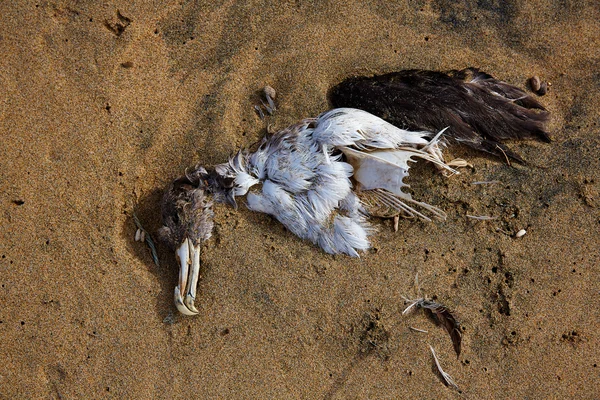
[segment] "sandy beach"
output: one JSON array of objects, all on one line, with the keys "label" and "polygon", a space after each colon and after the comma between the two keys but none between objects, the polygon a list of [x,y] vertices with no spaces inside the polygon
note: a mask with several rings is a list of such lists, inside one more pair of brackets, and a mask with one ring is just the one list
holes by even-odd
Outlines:
[{"label": "sandy beach", "polygon": [[[596,1],[359,1],[305,2],[183,1],[57,1],[0,2],[0,193],[0,399],[153,398],[262,399],[590,399],[600,398],[600,9]],[[328,255],[308,242],[300,240],[269,216],[216,204],[214,236],[204,245],[196,318],[178,315],[172,298],[178,275],[175,257],[163,244],[158,246],[160,266],[155,266],[147,246],[135,241],[134,211],[151,235],[160,227],[160,200],[165,186],[192,165],[221,163],[241,147],[250,146],[265,134],[267,123],[278,129],[329,109],[327,90],[347,77],[411,69],[452,70],[473,66],[525,90],[533,74],[552,85],[546,96],[536,97],[550,112],[551,143],[532,141],[509,143],[528,163],[519,166],[460,147],[449,148],[451,156],[466,158],[473,166],[447,178],[425,163],[411,168],[410,188],[418,198],[447,212],[447,220],[429,223],[403,218],[396,233],[391,220],[374,220],[373,249],[356,258]],[[405,299],[427,296],[447,306],[462,326],[462,354],[457,358],[448,334],[421,311],[403,315]],[[254,109],[260,89],[268,84],[277,90],[278,111],[262,121]],[[461,391],[446,388],[436,373],[429,344]],[[488,221],[471,220],[467,215],[497,217]],[[482,181],[499,181],[495,184],[472,185]]]}]

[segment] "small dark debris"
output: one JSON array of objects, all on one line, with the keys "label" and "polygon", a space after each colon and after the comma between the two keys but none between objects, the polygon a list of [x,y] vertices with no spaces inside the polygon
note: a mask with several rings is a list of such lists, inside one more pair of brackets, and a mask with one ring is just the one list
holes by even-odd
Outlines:
[{"label": "small dark debris", "polygon": [[575,330],[573,330],[562,334],[561,339],[562,341],[571,343],[572,344],[576,344],[580,342],[581,342],[582,338],[580,334]]},{"label": "small dark debris", "polygon": [[104,22],[104,26],[110,31],[118,37],[122,35],[127,27],[131,24],[132,20],[130,18],[123,16],[117,9],[117,17],[118,21],[114,22],[110,22],[107,20]]},{"label": "small dark debris", "polygon": [[362,327],[362,331],[360,337],[361,351],[364,355],[374,353],[384,360],[388,360],[390,356],[390,350],[388,344],[390,335],[384,324],[380,319],[380,315],[378,310],[375,311],[366,315],[361,323]]},{"label": "small dark debris", "polygon": [[170,311],[168,315],[163,319],[163,323],[170,325],[173,325],[175,322],[175,318],[172,312]]},{"label": "small dark debris", "polygon": [[128,69],[128,68],[132,68],[134,66],[133,62],[129,61],[121,63],[121,67]]},{"label": "small dark debris", "polygon": [[536,93],[541,96],[543,96],[547,93],[548,89],[548,85],[547,82],[542,82],[539,89]]},{"label": "small dark debris", "polygon": [[513,345],[517,345],[520,341],[520,340],[519,336],[516,331],[512,331],[509,335],[505,335],[501,342],[503,346]]},{"label": "small dark debris", "polygon": [[498,305],[497,303],[498,308],[498,312],[503,315],[510,316],[511,314],[510,305],[508,301],[503,293],[498,293]]},{"label": "small dark debris", "polygon": [[20,206],[24,204],[25,202],[25,201],[21,199],[17,199],[12,201],[15,205]]},{"label": "small dark debris", "polygon": [[533,92],[540,96],[542,96],[546,94],[550,86],[548,82],[542,82],[538,76],[532,76],[528,81],[530,87]]}]

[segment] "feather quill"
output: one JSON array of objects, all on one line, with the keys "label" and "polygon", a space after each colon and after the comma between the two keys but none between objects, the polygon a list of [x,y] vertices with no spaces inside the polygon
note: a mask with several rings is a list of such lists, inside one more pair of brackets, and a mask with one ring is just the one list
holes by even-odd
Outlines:
[{"label": "feather quill", "polygon": [[451,376],[443,370],[441,366],[438,358],[432,346],[430,345],[429,345],[434,361],[438,371],[440,374],[443,382],[446,386],[456,390],[459,390],[458,385],[456,384]]}]

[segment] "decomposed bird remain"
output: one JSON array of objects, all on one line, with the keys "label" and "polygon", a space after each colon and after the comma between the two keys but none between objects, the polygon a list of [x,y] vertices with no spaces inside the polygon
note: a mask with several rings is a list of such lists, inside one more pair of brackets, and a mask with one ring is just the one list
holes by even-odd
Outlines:
[{"label": "decomposed bird remain", "polygon": [[[341,253],[356,257],[370,246],[368,237],[371,231],[367,218],[371,215],[389,217],[402,214],[427,220],[446,217],[441,209],[414,199],[402,189],[408,185],[402,181],[408,175],[409,161],[425,160],[448,172],[455,172],[451,163],[444,162],[442,154],[448,132],[455,128],[454,124],[434,130],[430,129],[409,131],[395,126],[365,111],[351,108],[338,108],[326,112],[315,118],[309,118],[263,138],[255,151],[240,151],[227,162],[208,169],[198,166],[173,182],[166,191],[163,201],[163,225],[159,234],[176,252],[180,265],[179,283],[175,290],[175,302],[179,311],[189,316],[198,313],[194,305],[200,265],[200,242],[209,238],[212,230],[212,212],[211,201],[229,203],[236,208],[236,197],[245,195],[248,209],[271,215],[297,236],[318,245],[327,253]],[[487,107],[487,114],[495,114],[495,110]],[[530,119],[524,118],[524,127],[531,123]],[[449,103],[444,106],[451,111],[453,104]],[[473,98],[476,103],[482,100]]]},{"label": "decomposed bird remain", "polygon": [[174,297],[177,310],[186,315],[194,315],[199,313],[194,304],[199,276],[201,243],[211,237],[213,226],[213,218],[212,203],[198,178],[203,171],[197,170],[195,175],[187,175],[172,182],[164,195],[162,205],[162,213],[163,225],[159,230],[159,237],[175,251],[180,264],[179,278]]},{"label": "decomposed bird remain", "polygon": [[[328,254],[342,253],[357,257],[360,251],[370,248],[368,237],[371,230],[367,221],[370,211],[385,208],[396,214],[401,213],[430,221],[430,216],[444,218],[445,214],[438,208],[416,200],[402,190],[409,168],[408,162],[418,159],[427,160],[448,171],[455,171],[442,160],[440,141],[443,133],[415,132],[400,129],[367,112],[355,109],[340,108],[328,111],[315,118],[309,118],[264,138],[253,152],[240,151],[227,162],[208,170],[203,167],[196,167],[170,185],[163,198],[163,226],[159,232],[160,237],[172,246],[180,263],[179,283],[175,290],[175,302],[179,311],[188,315],[197,314],[194,303],[199,271],[200,242],[209,238],[212,228],[212,212],[211,201],[224,202],[236,206],[236,197],[246,195],[247,207],[251,210],[270,214],[298,236],[320,246]],[[249,190],[259,184],[263,184],[260,190]]]}]

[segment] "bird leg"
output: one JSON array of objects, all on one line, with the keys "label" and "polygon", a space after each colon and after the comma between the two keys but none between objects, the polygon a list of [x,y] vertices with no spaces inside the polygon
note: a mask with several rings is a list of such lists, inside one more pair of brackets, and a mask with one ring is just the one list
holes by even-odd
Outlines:
[{"label": "bird leg", "polygon": [[196,296],[197,286],[199,278],[200,264],[200,245],[194,245],[190,248],[192,255],[192,262],[189,279],[190,278],[186,296],[185,300],[185,304],[189,310],[196,314],[200,312],[194,307],[194,301]]},{"label": "bird leg", "polygon": [[[184,315],[196,315],[199,311],[194,307],[194,302],[199,275],[200,261],[200,245],[194,245],[190,239],[186,238],[175,252],[180,264],[180,268],[178,284],[175,289],[174,296],[174,301],[177,309]],[[183,297],[185,293],[185,301]]]}]

